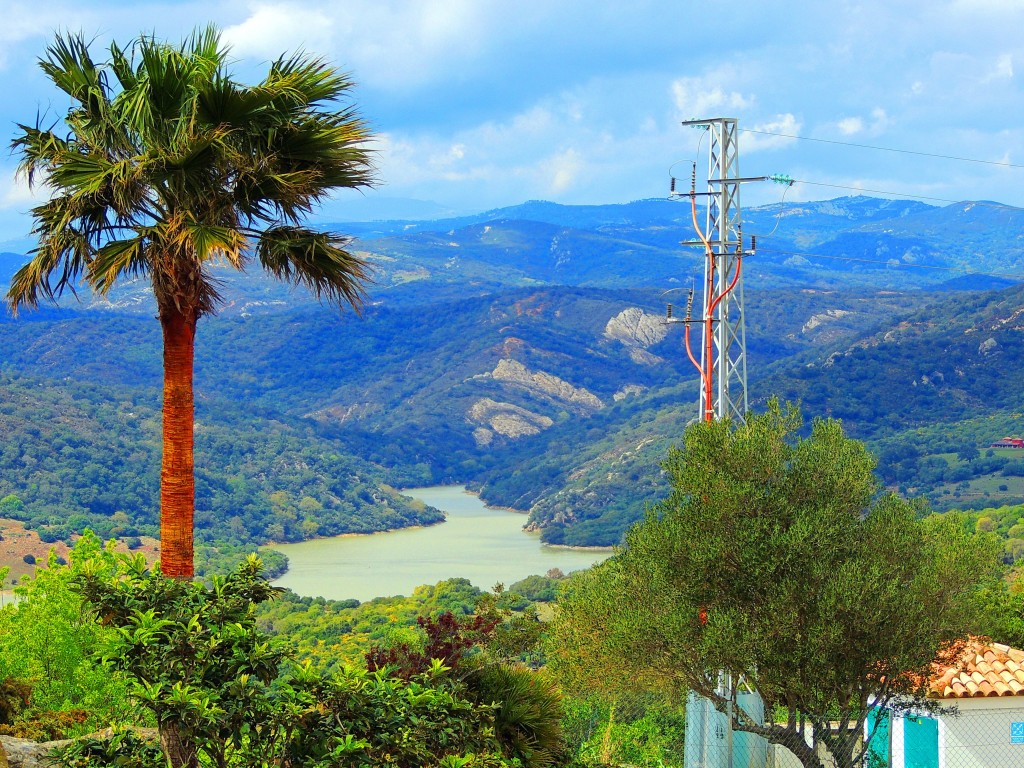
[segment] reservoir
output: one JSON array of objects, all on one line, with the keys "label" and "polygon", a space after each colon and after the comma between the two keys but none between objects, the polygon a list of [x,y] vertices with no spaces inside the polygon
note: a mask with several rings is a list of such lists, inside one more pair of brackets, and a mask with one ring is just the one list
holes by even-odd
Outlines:
[{"label": "reservoir", "polygon": [[415,587],[461,576],[486,592],[499,581],[507,587],[530,574],[543,574],[556,567],[566,573],[585,568],[608,557],[612,550],[570,549],[542,545],[538,534],[524,532],[525,514],[486,507],[477,497],[465,491],[464,486],[437,486],[402,490],[404,494],[441,510],[448,516],[444,524],[365,535],[344,536],[273,546],[289,557],[289,571],[273,583],[304,595],[339,600],[353,598],[364,601],[380,596],[409,595]]}]

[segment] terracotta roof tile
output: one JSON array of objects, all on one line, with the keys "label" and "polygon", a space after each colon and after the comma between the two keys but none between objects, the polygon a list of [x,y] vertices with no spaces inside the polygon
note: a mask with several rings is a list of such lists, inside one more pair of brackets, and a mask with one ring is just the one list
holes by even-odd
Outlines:
[{"label": "terracotta roof tile", "polygon": [[972,639],[948,646],[933,665],[933,673],[930,684],[930,695],[939,698],[955,698],[997,696],[1024,696],[1024,651],[980,638]]}]

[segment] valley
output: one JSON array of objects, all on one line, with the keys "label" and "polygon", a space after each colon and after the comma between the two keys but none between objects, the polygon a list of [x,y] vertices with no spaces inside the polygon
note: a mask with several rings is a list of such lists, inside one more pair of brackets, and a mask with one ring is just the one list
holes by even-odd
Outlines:
[{"label": "valley", "polygon": [[[200,323],[196,357],[197,537],[201,542],[238,547],[435,523],[441,514],[394,489],[444,483],[466,483],[489,504],[529,512],[528,527],[549,544],[610,547],[668,489],[659,465],[696,410],[695,372],[683,353],[680,327],[664,324],[666,300],[681,312],[700,261],[676,244],[688,227],[686,206],[651,199],[620,206],[563,206],[537,202],[452,221],[342,224],[377,268],[363,315],[326,311],[306,294],[254,274],[224,275],[225,311]],[[991,441],[1024,432],[1024,404],[1014,372],[1022,357],[1024,291],[1009,278],[1024,271],[1019,211],[987,203],[946,206],[859,197],[749,209],[746,230],[763,233],[745,279],[751,407],[760,410],[771,396],[802,402],[805,417],[834,416],[876,452],[880,481],[906,494],[926,496],[935,509],[997,507],[1024,502],[1024,474],[1011,454],[986,452]],[[65,540],[86,526],[105,536],[151,536],[155,531],[157,501],[160,340],[151,297],[143,284],[125,284],[101,302],[90,298],[0,321],[0,435],[0,514],[20,520],[44,539]],[[0,255],[0,281],[24,257]]]}]

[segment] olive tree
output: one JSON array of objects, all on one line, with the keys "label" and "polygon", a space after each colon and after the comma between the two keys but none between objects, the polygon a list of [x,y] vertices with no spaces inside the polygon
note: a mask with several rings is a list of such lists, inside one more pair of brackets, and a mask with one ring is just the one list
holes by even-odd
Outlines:
[{"label": "olive tree", "polygon": [[[862,444],[847,437],[836,420],[815,420],[807,438],[796,436],[802,421],[796,409],[773,404],[743,425],[720,422],[695,424],[686,430],[683,448],[672,450],[664,466],[672,482],[672,493],[627,533],[624,549],[604,563],[572,579],[560,600],[548,657],[567,683],[656,687],[680,694],[693,690],[732,717],[732,729],[756,734],[791,750],[806,768],[821,768],[821,751],[828,751],[839,768],[851,768],[864,756],[864,723],[871,705],[900,709],[925,704],[929,668],[943,644],[970,631],[974,590],[995,566],[994,548],[988,538],[976,537],[957,515],[923,517],[921,507],[890,494],[881,494],[873,475],[874,460]],[[752,718],[718,687],[722,672],[761,694],[768,717]]]}]

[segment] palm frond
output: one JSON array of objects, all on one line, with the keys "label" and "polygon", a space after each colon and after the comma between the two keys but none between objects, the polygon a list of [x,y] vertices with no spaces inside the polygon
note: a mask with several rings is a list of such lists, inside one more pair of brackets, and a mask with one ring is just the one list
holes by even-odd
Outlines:
[{"label": "palm frond", "polygon": [[297,104],[308,107],[340,99],[354,84],[348,75],[338,70],[320,58],[312,58],[300,52],[290,56],[280,58],[272,64],[265,85],[293,98]]},{"label": "palm frond", "polygon": [[81,34],[76,35],[58,35],[55,40],[47,49],[46,55],[38,64],[55,85],[70,96],[81,105],[88,105],[90,94],[100,86],[99,72],[89,53],[88,45]]},{"label": "palm frond", "polygon": [[33,250],[33,258],[15,273],[7,294],[7,302],[15,314],[22,307],[37,308],[42,299],[53,302],[69,287],[74,294],[74,287],[87,267],[92,249],[75,232],[62,232],[58,240],[44,239],[38,248]]},{"label": "palm frond", "polygon": [[237,228],[190,221],[182,225],[177,243],[192,252],[199,263],[223,258],[235,268],[241,268],[243,264],[242,255],[248,245],[248,239]]},{"label": "palm frond", "polygon": [[357,310],[361,308],[364,294],[363,283],[369,279],[370,269],[368,263],[346,250],[347,240],[331,233],[318,232],[299,227],[282,226],[267,229],[260,235],[257,247],[257,257],[262,266],[278,278],[294,284],[306,286],[316,297],[338,306],[348,305]]},{"label": "palm frond", "polygon": [[109,67],[117,79],[122,91],[131,90],[137,86],[138,80],[131,58],[124,48],[118,46],[116,42],[112,42],[110,46],[110,58]]},{"label": "palm frond", "polygon": [[143,235],[131,238],[111,241],[98,249],[93,260],[89,263],[86,274],[89,285],[101,295],[106,295],[123,275],[137,277],[147,272],[149,267],[146,257],[145,244],[146,240]]},{"label": "palm frond", "polygon": [[38,115],[36,126],[18,125],[22,133],[10,142],[12,151],[20,152],[22,157],[17,170],[18,174],[26,178],[31,188],[35,186],[37,175],[41,172],[46,173],[57,158],[69,152],[68,141],[59,137],[50,129],[40,128]]},{"label": "palm frond", "polygon": [[301,53],[276,60],[264,81],[249,87],[236,82],[227,70],[227,53],[214,26],[198,29],[176,46],[143,35],[124,47],[112,43],[107,63],[93,61],[81,35],[58,35],[39,65],[73,101],[58,135],[56,126],[22,125],[11,146],[20,156],[19,171],[34,185],[43,180],[54,192],[50,200],[32,210],[40,246],[7,297],[14,307],[53,297],[82,278],[104,293],[123,275],[150,274],[159,299],[183,306],[190,303],[199,315],[216,309],[217,288],[204,269],[207,262],[221,258],[240,269],[250,254],[272,273],[338,305],[360,306],[370,267],[346,249],[347,241],[338,235],[307,230],[299,223],[336,188],[374,185],[370,131],[352,107],[335,109],[322,106],[345,98],[352,86],[351,79],[322,60]]}]

